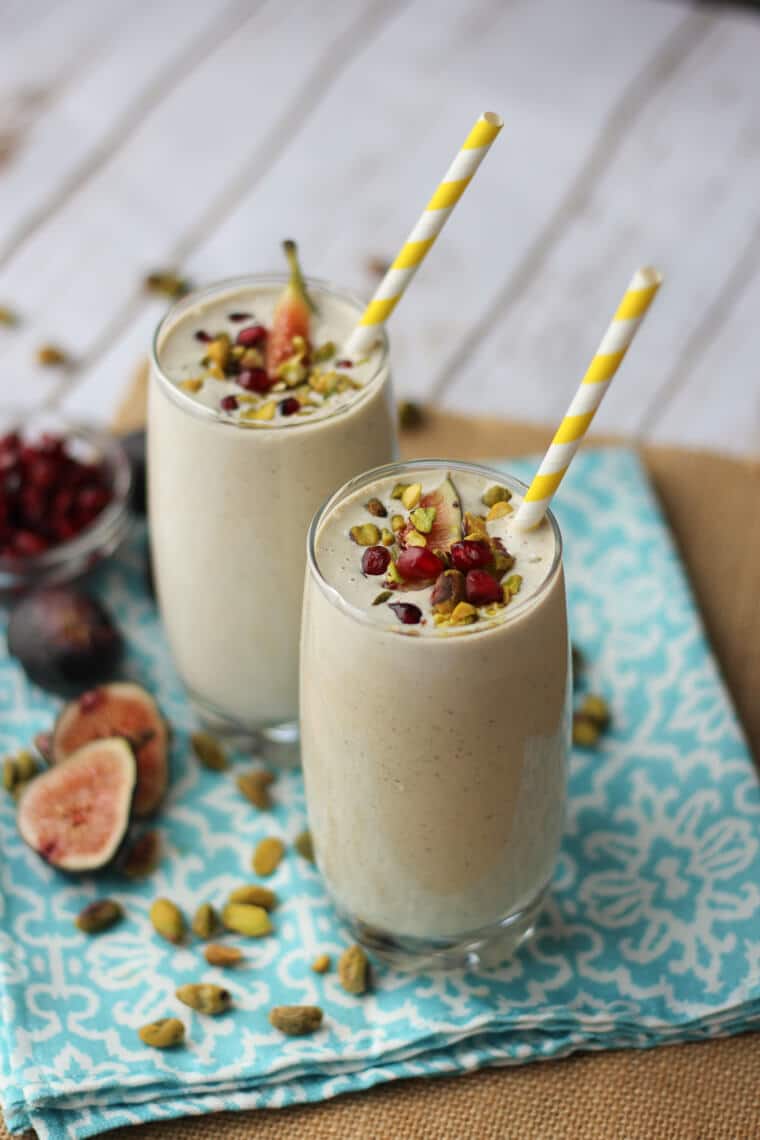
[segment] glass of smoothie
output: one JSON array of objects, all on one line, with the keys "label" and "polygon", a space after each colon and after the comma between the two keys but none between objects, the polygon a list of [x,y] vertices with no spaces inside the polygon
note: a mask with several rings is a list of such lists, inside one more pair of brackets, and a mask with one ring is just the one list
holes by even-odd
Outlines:
[{"label": "glass of smoothie", "polygon": [[309,818],[318,864],[337,908],[359,941],[395,966],[494,964],[507,958],[532,931],[555,865],[563,824],[570,731],[571,673],[560,531],[551,512],[533,531],[517,531],[513,519],[526,488],[517,480],[477,465],[430,460],[382,466],[348,482],[318,511],[309,530],[301,654],[301,744]]},{"label": "glass of smoothie", "polygon": [[187,296],[174,305],[158,327],[153,346],[149,392],[148,435],[149,508],[153,566],[159,606],[178,671],[202,721],[216,732],[286,743],[297,740],[298,692],[298,648],[307,528],[315,510],[334,487],[368,466],[394,459],[396,444],[387,341],[382,331],[363,359],[341,360],[340,349],[362,314],[362,302],[326,283],[302,278],[293,243],[285,243],[291,276],[255,276],[225,281]]}]

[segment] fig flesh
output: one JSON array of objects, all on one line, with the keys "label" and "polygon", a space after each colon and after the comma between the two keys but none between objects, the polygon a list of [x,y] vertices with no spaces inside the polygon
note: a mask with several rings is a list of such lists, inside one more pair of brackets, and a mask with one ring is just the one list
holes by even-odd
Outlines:
[{"label": "fig flesh", "polygon": [[60,713],[53,732],[52,760],[55,765],[64,762],[79,748],[90,741],[117,736],[125,738],[133,749],[137,765],[137,784],[134,800],[134,813],[138,816],[146,816],[156,811],[168,785],[168,727],[151,695],[137,684],[126,682],[114,682],[82,694],[78,699],[68,703]]},{"label": "fig flesh", "polygon": [[[434,520],[429,530],[425,534],[425,544],[427,549],[434,552],[447,553],[453,544],[462,538],[462,511],[458,493],[449,474],[438,487],[422,496],[418,505],[424,511],[435,510]],[[397,536],[400,547],[405,548],[408,544],[408,536],[415,530],[412,513],[409,521]]]},{"label": "fig flesh", "polygon": [[127,832],[137,773],[135,757],[128,743],[120,737],[93,741],[79,749],[64,763],[49,769],[29,783],[19,802],[17,821],[20,834],[27,844],[52,866],[67,872],[84,872],[98,870],[111,862],[117,853]]},{"label": "fig flesh", "polygon": [[17,658],[31,680],[45,689],[65,695],[112,677],[121,658],[123,643],[120,631],[101,603],[83,591],[64,586],[52,586],[29,593],[11,609],[8,627],[8,652]]}]

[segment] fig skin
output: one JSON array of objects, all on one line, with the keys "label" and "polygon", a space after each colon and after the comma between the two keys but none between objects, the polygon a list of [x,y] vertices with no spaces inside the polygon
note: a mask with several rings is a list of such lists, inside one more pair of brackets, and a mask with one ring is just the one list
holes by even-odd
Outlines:
[{"label": "fig skin", "polygon": [[[42,773],[28,784],[19,800],[17,823],[22,838],[38,855],[57,870],[73,874],[92,872],[108,866],[117,858],[128,832],[137,773],[135,757],[128,743],[119,737],[91,742],[75,752],[67,761]],[[90,843],[87,847],[88,828]]]},{"label": "fig skin", "polygon": [[128,457],[132,471],[132,484],[130,494],[129,505],[133,512],[141,516],[145,516],[147,512],[146,479],[146,433],[143,429],[130,432],[120,437],[119,441],[122,445]]},{"label": "fig skin", "polygon": [[17,658],[30,680],[46,690],[65,696],[113,677],[117,670],[123,651],[123,636],[103,604],[84,591],[65,586],[50,586],[29,593],[16,603],[10,612],[8,628],[8,652]]},{"label": "fig skin", "polygon": [[52,746],[52,763],[56,765],[66,761],[71,754],[90,741],[117,736],[123,737],[133,748],[137,764],[137,783],[133,808],[135,816],[144,817],[153,814],[158,807],[167,789],[169,772],[168,765],[169,734],[168,727],[151,695],[139,685],[129,682],[114,682],[82,694],[63,708],[54,726]]}]

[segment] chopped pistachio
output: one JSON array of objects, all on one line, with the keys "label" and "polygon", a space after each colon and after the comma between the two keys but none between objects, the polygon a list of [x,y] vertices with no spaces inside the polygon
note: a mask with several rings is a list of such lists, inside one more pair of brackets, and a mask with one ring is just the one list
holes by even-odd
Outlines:
[{"label": "chopped pistachio", "polygon": [[505,551],[495,548],[493,551],[493,557],[492,562],[495,576],[500,579],[506,572],[512,568],[515,562],[515,557]]},{"label": "chopped pistachio", "polygon": [[394,514],[391,519],[391,527],[394,532],[402,530],[405,525],[405,521],[403,515],[399,514]]},{"label": "chopped pistachio", "polygon": [[190,393],[196,393],[203,387],[203,380],[199,378],[190,378],[180,381],[178,386],[183,390]]},{"label": "chopped pistachio", "polygon": [[147,275],[144,280],[144,285],[147,291],[160,294],[172,298],[179,298],[189,291],[190,286],[187,280],[177,275],[173,270],[158,270]]},{"label": "chopped pistachio", "polygon": [[417,507],[411,511],[410,516],[411,521],[416,530],[423,534],[430,534],[436,517],[436,508],[432,507],[427,508]]},{"label": "chopped pistachio", "polygon": [[601,729],[598,723],[591,718],[578,713],[573,714],[572,733],[572,740],[574,745],[587,748],[592,748],[597,745],[601,734]]},{"label": "chopped pistachio", "polygon": [[394,487],[391,493],[391,498],[394,500],[401,500],[404,493],[410,485],[402,483],[397,483]]},{"label": "chopped pistachio", "polygon": [[502,485],[492,485],[482,495],[481,500],[485,506],[492,507],[498,503],[503,502],[510,502],[512,495],[512,491]]},{"label": "chopped pistachio", "polygon": [[387,569],[386,574],[387,580],[396,584],[402,584],[404,581],[397,568],[395,561],[391,561]]},{"label": "chopped pistachio", "polygon": [[242,369],[253,369],[262,367],[264,364],[264,356],[261,350],[255,347],[246,347],[240,358],[240,364]]},{"label": "chopped pistachio", "polygon": [[608,702],[602,697],[595,694],[587,694],[582,700],[579,712],[581,716],[588,718],[595,722],[601,730],[607,728],[611,720]]},{"label": "chopped pistachio", "polygon": [[513,513],[513,508],[509,502],[501,501],[494,504],[489,510],[486,517],[487,521],[494,521]]},{"label": "chopped pistachio", "polygon": [[485,517],[471,512],[465,512],[464,519],[464,525],[465,539],[469,538],[476,539],[488,539],[488,535]]},{"label": "chopped pistachio", "polygon": [[366,510],[374,517],[386,518],[388,513],[387,510],[381,501],[377,498],[373,496],[365,505]]},{"label": "chopped pistachio", "polygon": [[12,792],[18,781],[18,774],[15,760],[13,756],[6,756],[3,761],[3,772],[2,774],[3,786],[6,791]]},{"label": "chopped pistachio", "polygon": [[386,528],[383,528],[381,532],[381,541],[384,546],[389,546],[393,545],[394,541],[394,536],[392,532]]},{"label": "chopped pistachio", "polygon": [[372,605],[374,606],[383,604],[387,601],[392,597],[392,591],[386,590],[379,592],[373,600]]},{"label": "chopped pistachio", "polygon": [[275,415],[277,406],[274,401],[270,401],[257,408],[251,408],[242,413],[241,419],[245,421],[269,421],[273,419]]},{"label": "chopped pistachio", "polygon": [[411,510],[419,505],[422,492],[422,487],[420,483],[415,483],[406,487],[401,496],[401,500],[406,509]]},{"label": "chopped pistachio", "polygon": [[506,579],[505,586],[509,593],[513,596],[520,592],[523,580],[522,576],[518,574],[512,574]]},{"label": "chopped pistachio", "polygon": [[15,755],[15,762],[17,777],[18,780],[25,782],[33,778],[37,773],[37,760],[34,754],[28,749],[22,749]]},{"label": "chopped pistachio", "polygon": [[296,836],[293,844],[298,853],[309,862],[314,863],[315,859],[313,839],[312,835],[309,829],[305,829]]},{"label": "chopped pistachio", "polygon": [[259,842],[253,854],[252,863],[253,870],[260,876],[269,876],[276,870],[284,854],[285,848],[283,842],[277,837],[267,837]]},{"label": "chopped pistachio", "polygon": [[221,333],[206,345],[206,358],[223,372],[228,364],[231,348],[230,337],[225,333]]},{"label": "chopped pistachio", "polygon": [[197,731],[191,734],[191,743],[194,754],[204,768],[217,771],[225,770],[228,766],[228,759],[225,751],[218,739],[211,734],[204,731]]},{"label": "chopped pistachio", "polygon": [[450,620],[451,624],[458,625],[471,624],[478,620],[478,613],[477,608],[466,602],[462,601],[457,604],[450,616]]},{"label": "chopped pistachio", "polygon": [[338,373],[333,370],[324,372],[317,370],[313,370],[309,376],[308,383],[313,390],[325,396],[332,395],[336,390],[338,382]]},{"label": "chopped pistachio", "polygon": [[59,347],[53,344],[43,344],[38,349],[36,355],[37,363],[46,367],[52,367],[64,365],[69,361],[66,352]]},{"label": "chopped pistachio", "polygon": [[236,782],[240,792],[248,801],[261,810],[269,810],[272,806],[272,800],[270,792],[270,785],[274,782],[275,776],[265,769],[253,769],[239,775]]},{"label": "chopped pistachio", "polygon": [[18,324],[18,315],[12,310],[5,306],[0,306],[0,325],[3,325],[7,327],[12,327]]},{"label": "chopped pistachio", "polygon": [[398,406],[398,420],[400,429],[408,431],[416,430],[422,427],[425,421],[425,415],[421,406],[413,401],[401,401]]},{"label": "chopped pistachio", "polygon": [[340,984],[347,992],[358,995],[366,991],[369,981],[369,963],[366,953],[362,947],[354,943],[341,954],[338,964],[338,973]]},{"label": "chopped pistachio", "polygon": [[335,343],[332,341],[327,341],[316,348],[313,354],[313,358],[315,362],[320,363],[329,359],[335,355],[337,350]]},{"label": "chopped pistachio", "polygon": [[367,547],[377,545],[380,540],[380,530],[374,523],[367,523],[366,524],[356,525],[350,528],[350,536],[353,541],[359,545]]},{"label": "chopped pistachio", "polygon": [[404,539],[406,546],[423,547],[427,547],[427,538],[416,530],[411,530],[406,534]]}]

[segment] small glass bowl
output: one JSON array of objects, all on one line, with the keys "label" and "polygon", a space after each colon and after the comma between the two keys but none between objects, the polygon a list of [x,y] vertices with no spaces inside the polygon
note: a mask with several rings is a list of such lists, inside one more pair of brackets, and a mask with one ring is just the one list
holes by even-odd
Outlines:
[{"label": "small glass bowl", "polygon": [[74,537],[56,544],[38,555],[19,557],[0,556],[0,596],[8,596],[39,585],[68,581],[89,571],[115,551],[124,539],[130,527],[129,503],[133,477],[130,462],[124,449],[115,437],[102,430],[65,420],[58,412],[29,413],[6,408],[0,410],[0,436],[16,430],[25,441],[33,443],[46,433],[63,437],[74,454],[85,462],[101,462],[108,477],[112,499],[92,522]]}]

